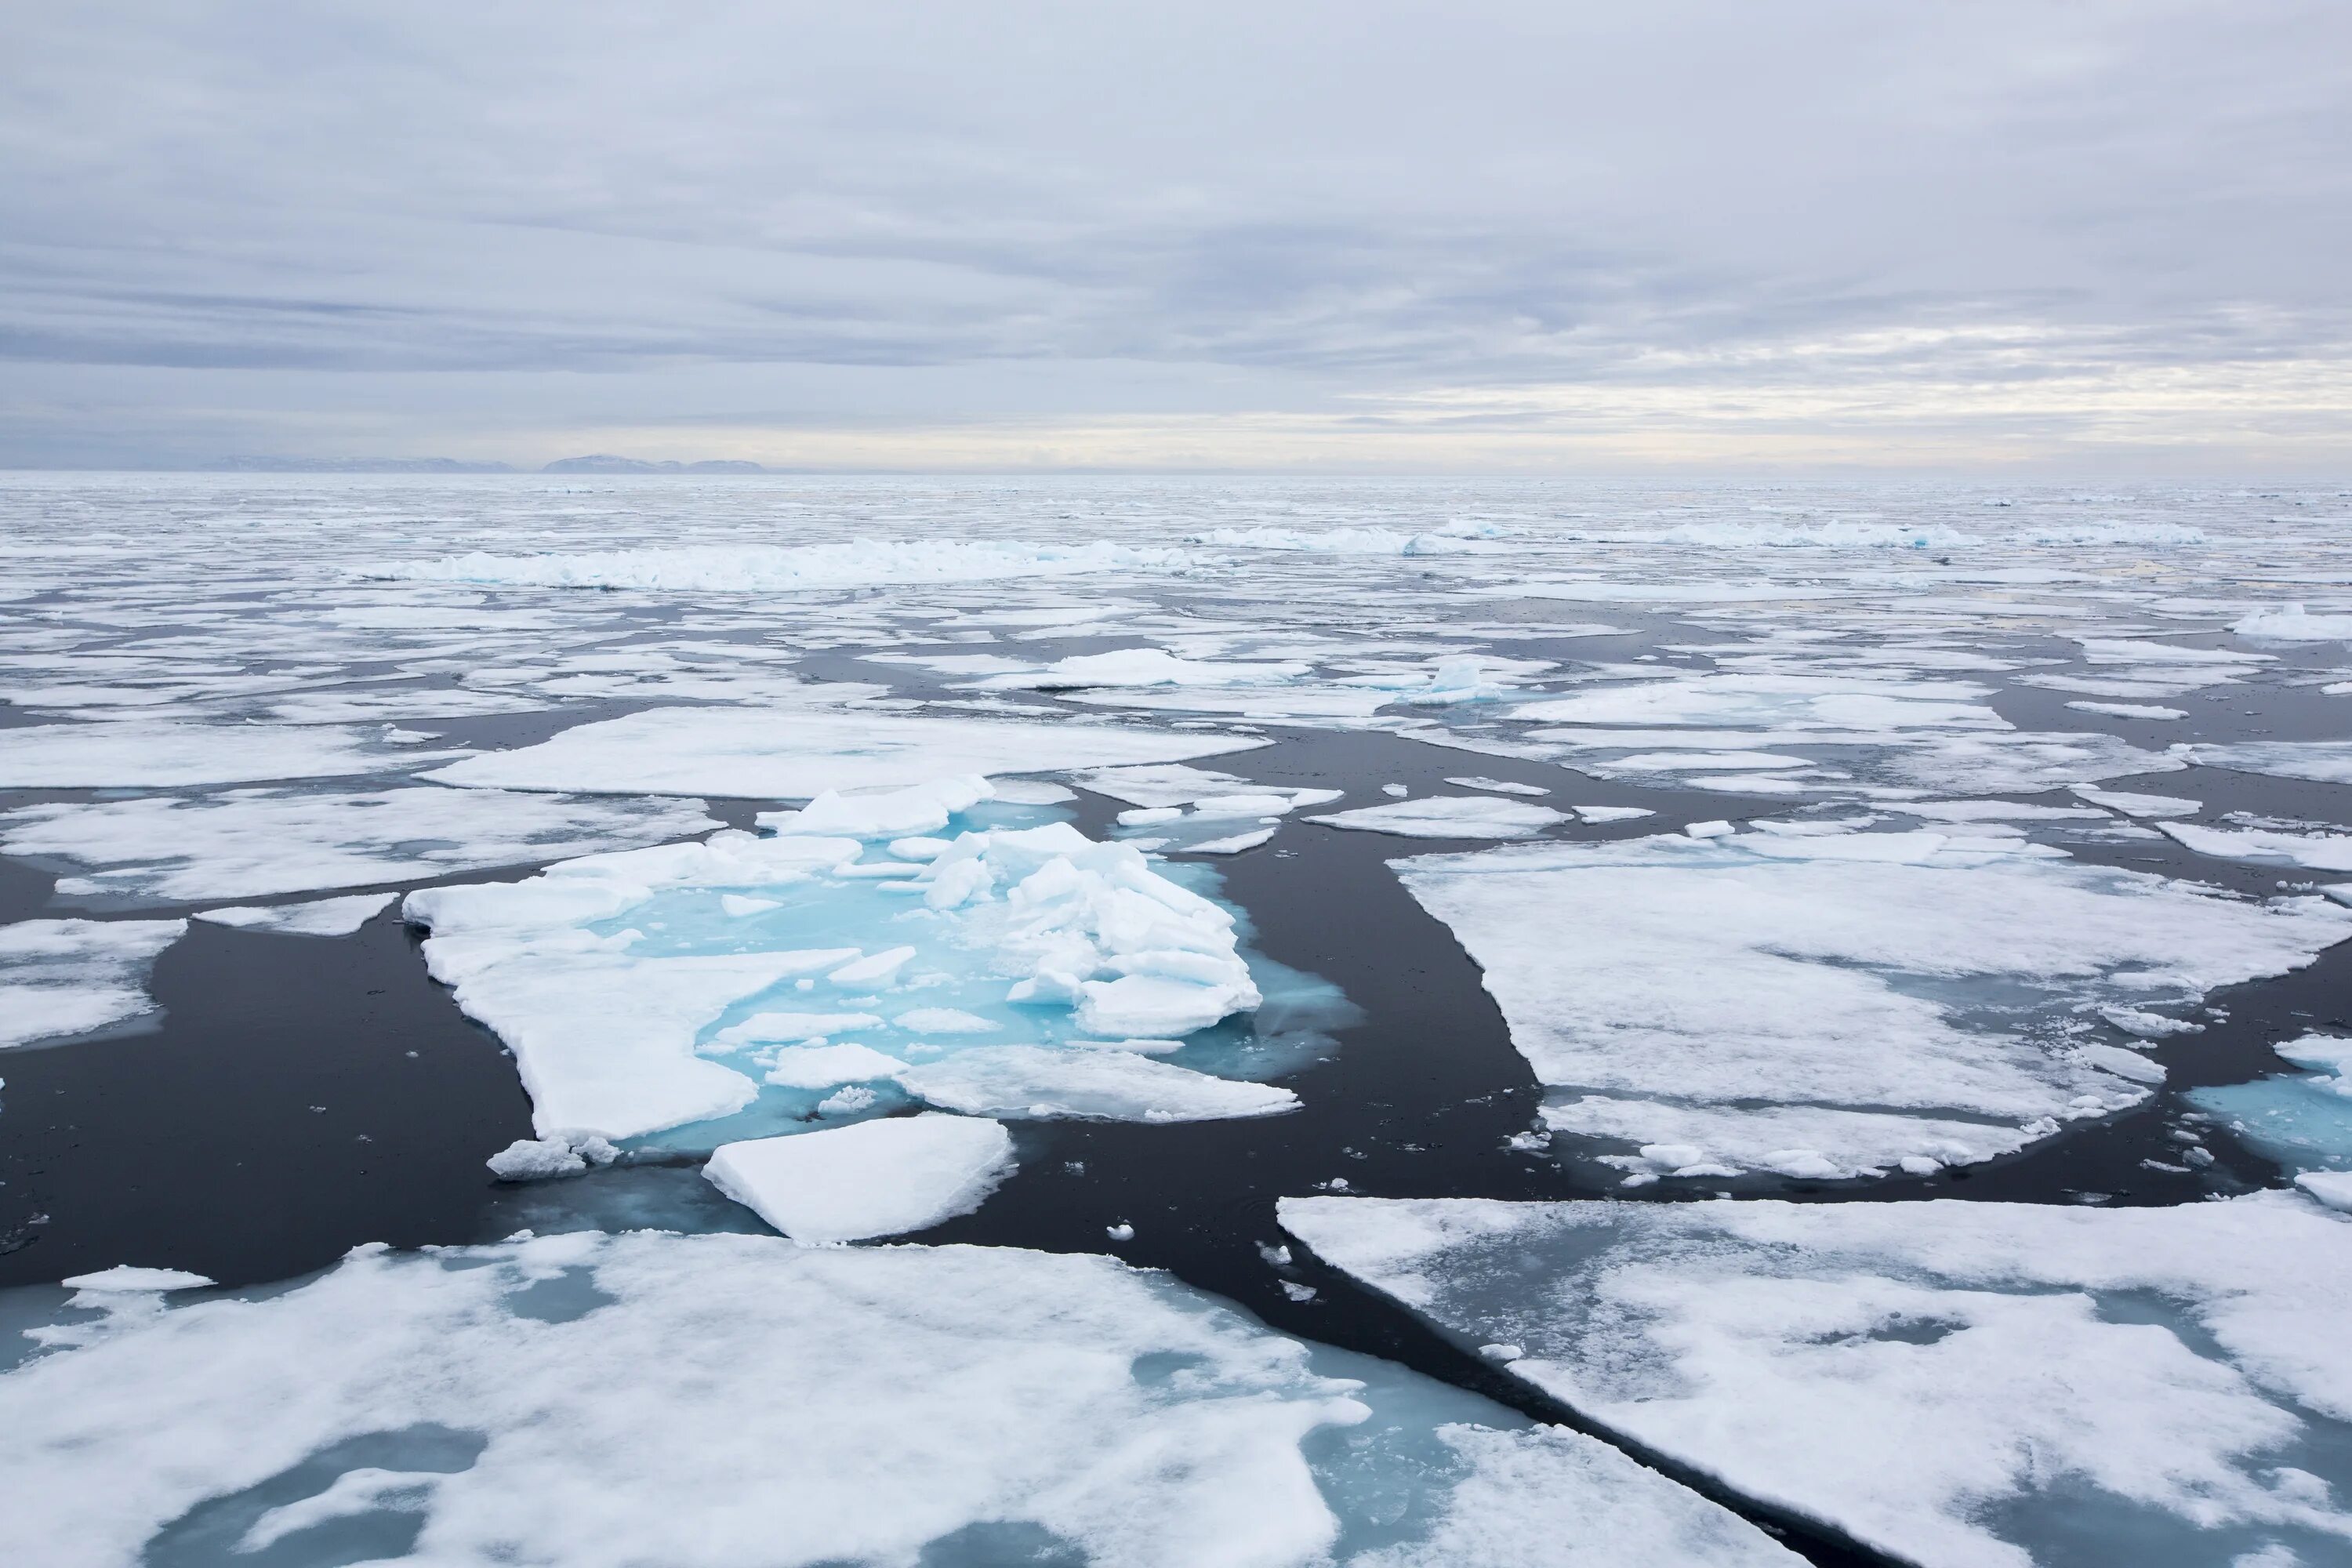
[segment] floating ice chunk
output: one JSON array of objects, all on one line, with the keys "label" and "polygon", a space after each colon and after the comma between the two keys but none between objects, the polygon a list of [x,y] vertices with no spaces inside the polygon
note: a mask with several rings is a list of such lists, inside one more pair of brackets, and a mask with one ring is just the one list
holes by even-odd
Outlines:
[{"label": "floating ice chunk", "polygon": [[1190,564],[1192,553],[1179,549],[1129,546],[1104,541],[1076,543],[964,539],[919,539],[904,541],[866,540],[785,546],[733,544],[502,556],[478,552],[428,560],[380,563],[354,569],[362,580],[474,584],[557,588],[632,589],[657,593],[780,593],[899,584],[940,584],[1061,576],[1117,570],[1163,569]]},{"label": "floating ice chunk", "polygon": [[795,710],[775,713],[706,708],[667,708],[574,727],[538,745],[479,756],[427,775],[449,784],[604,794],[643,793],[805,800],[831,791],[897,789],[927,784],[944,775],[1049,771],[1180,760],[1266,745],[1261,737],[1142,730],[1063,721],[1049,724],[861,711]]},{"label": "floating ice chunk", "polygon": [[2295,1176],[2294,1184],[2327,1208],[2343,1213],[2352,1214],[2352,1172],[2304,1172]]},{"label": "floating ice chunk", "polygon": [[1571,807],[1580,822],[1589,825],[1602,825],[1617,822],[1633,820],[1656,815],[1653,809],[1629,806],[1589,805],[1576,805]]},{"label": "floating ice chunk", "polygon": [[172,1291],[212,1287],[216,1282],[206,1276],[179,1269],[120,1265],[104,1270],[68,1277],[59,1282],[68,1289],[101,1292],[134,1292]]},{"label": "floating ice chunk", "polygon": [[[1600,1163],[1638,1173],[1655,1176],[1719,1176],[1754,1171],[1817,1179],[1841,1179],[1877,1175],[1912,1161],[1926,1160],[1935,1167],[1977,1163],[2014,1153],[2040,1136],[2017,1127],[1960,1118],[1796,1104],[1758,1105],[1732,1113],[1718,1106],[1588,1094],[1572,1100],[1549,1100],[1538,1111],[1545,1131],[1639,1145],[1636,1154],[1601,1155]],[[1672,1151],[1676,1157],[1668,1164],[1654,1151]]]},{"label": "floating ice chunk", "polygon": [[352,934],[394,901],[398,895],[387,892],[315,900],[302,903],[271,906],[229,906],[198,912],[194,919],[233,928],[260,930],[277,933],[332,937]]},{"label": "floating ice chunk", "polygon": [[0,1048],[89,1033],[129,1021],[155,1009],[144,987],[154,959],[187,930],[184,921],[28,920],[0,926]]},{"label": "floating ice chunk", "polygon": [[1155,1122],[1198,1121],[1280,1114],[1299,1108],[1294,1092],[1276,1086],[1215,1078],[1124,1050],[1050,1049],[1022,1046],[992,1046],[968,1049],[939,1061],[900,1070],[898,1080],[910,1093],[933,1105],[969,1114],[1022,1119],[1072,1118]]},{"label": "floating ice chunk", "polygon": [[1237,854],[1259,847],[1271,840],[1277,831],[1273,826],[1252,831],[1181,846],[1183,852],[1194,854]]},{"label": "floating ice chunk", "polygon": [[2235,622],[2230,629],[2240,637],[2263,640],[2293,642],[2342,640],[2352,641],[2352,615],[2311,614],[2300,602],[2256,612]]},{"label": "floating ice chunk", "polygon": [[2192,851],[2218,858],[2257,863],[2288,865],[2324,871],[2352,871],[2352,835],[2332,834],[2304,835],[2259,829],[2225,829],[2176,822],[2160,822],[2158,828]]},{"label": "floating ice chunk", "polygon": [[1525,796],[1542,796],[1553,793],[1547,788],[1475,775],[1446,778],[1444,782],[1458,787]]},{"label": "floating ice chunk", "polygon": [[1715,819],[1686,824],[1683,830],[1686,837],[1695,839],[1711,839],[1731,836],[1737,832],[1736,826],[1727,820]]},{"label": "floating ice chunk", "polygon": [[2291,1547],[2315,1563],[2341,1556],[2352,1521],[2340,1505],[2352,1420],[2352,1363],[2334,1322],[2352,1279],[2352,1226],[2296,1196],[2263,1194],[2238,1201],[2129,1210],[1962,1202],[1811,1205],[1769,1202],[1638,1204],[1284,1199],[1281,1223],[1323,1259],[1415,1310],[1464,1346],[1508,1340],[1526,1350],[1507,1371],[1601,1426],[1760,1500],[1819,1519],[1903,1561],[1990,1568],[2074,1559],[2077,1543],[2130,1538],[2134,1563],[2184,1568],[2215,1562],[2217,1543]]},{"label": "floating ice chunk", "polygon": [[866,840],[901,838],[935,833],[946,827],[951,818],[995,794],[987,778],[969,773],[892,791],[849,795],[828,790],[800,810],[761,813],[754,819],[758,827],[783,835],[830,835]]},{"label": "floating ice chunk", "polygon": [[1062,785],[1044,781],[1014,778],[992,780],[995,799],[1003,804],[1025,805],[1049,805],[1068,803],[1077,798],[1073,791]]},{"label": "floating ice chunk", "polygon": [[540,795],[418,786],[357,794],[243,789],[194,798],[153,797],[23,807],[0,818],[0,847],[13,853],[59,857],[92,868],[58,881],[67,896],[124,895],[184,901],[259,896],[406,880],[655,843],[718,826],[693,802],[572,800]]},{"label": "floating ice chunk", "polygon": [[1888,803],[1885,809],[1892,813],[1945,822],[2100,820],[2108,820],[2106,812],[2090,807],[2071,807],[1993,800],[1972,801],[1933,801]]},{"label": "floating ice chunk", "polygon": [[1166,686],[1211,688],[1282,684],[1310,673],[1311,666],[1292,662],[1215,662],[1182,658],[1155,647],[1068,657],[1038,669],[995,674],[976,683],[983,689],[1056,690]]},{"label": "floating ice chunk", "polygon": [[536,1140],[518,1140],[485,1162],[494,1175],[506,1182],[536,1181],[578,1173],[593,1166],[607,1165],[618,1158],[619,1151],[603,1136],[577,1131],[556,1131]]},{"label": "floating ice chunk", "polygon": [[326,777],[405,770],[418,760],[418,753],[383,751],[379,737],[362,730],[289,726],[101,721],[10,729],[6,747],[0,747],[0,787],[42,789],[180,786]]},{"label": "floating ice chunk", "polygon": [[1724,673],[1648,680],[1521,705],[1512,715],[1518,720],[1562,724],[1678,725],[1759,728],[1769,731],[1898,731],[1919,728],[2009,730],[2009,723],[1984,702],[1990,689],[1969,682]]},{"label": "floating ice chunk", "polygon": [[2144,1009],[2109,1004],[2096,1008],[2100,1016],[2123,1032],[2143,1038],[2155,1039],[2180,1034],[2202,1032],[2203,1025],[2170,1017]]},{"label": "floating ice chunk", "polygon": [[2352,783],[2352,742],[2252,742],[2226,744],[2194,744],[2175,748],[2176,754],[2186,763],[2238,772],[2326,783]]},{"label": "floating ice chunk", "polygon": [[1918,740],[1887,752],[1884,764],[1885,775],[1897,784],[1913,784],[1941,794],[2031,794],[2129,775],[2178,771],[2188,765],[2178,754],[2138,749],[2109,734],[2090,732],[2019,733],[2006,735],[1942,734]]},{"label": "floating ice chunk", "polygon": [[867,988],[892,984],[897,974],[915,954],[916,949],[910,945],[903,945],[859,958],[829,973],[825,978],[835,985],[846,988]]},{"label": "floating ice chunk", "polygon": [[2145,721],[2175,721],[2188,718],[2187,710],[2161,706],[2080,700],[2065,702],[2067,709],[2105,716]]},{"label": "floating ice chunk", "polygon": [[1150,825],[1177,820],[1185,814],[1177,808],[1191,805],[1198,816],[1218,817],[1279,816],[1305,805],[1321,804],[1339,798],[1343,791],[1308,788],[1266,788],[1226,773],[1179,765],[1108,769],[1079,775],[1078,782],[1091,792],[1134,803],[1136,809],[1118,814],[1122,826]]},{"label": "floating ice chunk", "polygon": [[2184,797],[2104,790],[2084,785],[2073,786],[2073,793],[2086,802],[2138,818],[2161,817],[2190,815],[2202,808],[2200,801]]},{"label": "floating ice chunk", "polygon": [[703,1173],[708,1180],[788,1237],[805,1242],[845,1242],[919,1231],[977,1208],[1014,1167],[1012,1139],[1001,1122],[978,1118],[924,1113],[802,1134],[725,1144],[716,1149]]},{"label": "floating ice chunk", "polygon": [[1524,838],[1568,818],[1565,813],[1529,803],[1478,797],[1427,797],[1308,817],[1307,821],[1335,827],[1415,837],[1453,838]]},{"label": "floating ice chunk", "polygon": [[948,1007],[922,1007],[900,1013],[893,1021],[898,1028],[910,1032],[927,1034],[970,1034],[996,1032],[1002,1028],[1000,1024],[961,1009]]},{"label": "floating ice chunk", "polygon": [[838,1044],[784,1047],[773,1052],[763,1081],[776,1086],[812,1090],[827,1089],[844,1084],[866,1082],[893,1078],[905,1066],[900,1060],[865,1045],[846,1042]]},{"label": "floating ice chunk", "polygon": [[729,893],[720,895],[719,901],[722,911],[730,918],[745,918],[782,907],[779,900],[770,900]]},{"label": "floating ice chunk", "polygon": [[[2146,1091],[2046,1049],[2025,1026],[2080,1005],[2193,999],[2214,987],[2297,968],[2352,931],[2352,913],[2309,897],[2252,904],[2151,875],[2086,865],[2018,839],[1962,841],[1926,833],[1647,838],[1513,847],[1392,862],[1412,896],[1451,927],[1481,968],[1521,1050],[1546,1086],[1622,1101],[1617,1134],[1631,1143],[1700,1143],[1733,1163],[1782,1148],[1809,1148],[1850,1173],[1881,1166],[1889,1156],[1942,1152],[1888,1138],[1879,1118],[1911,1113],[1939,1123],[1932,1137],[1967,1143],[1985,1158],[2080,1117],[2134,1104]],[[1759,1152],[1746,1121],[1776,1106],[1840,1111],[1857,1141],[1792,1137]],[[1941,1124],[2001,1121],[1958,1140]]]},{"label": "floating ice chunk", "polygon": [[820,1038],[847,1030],[880,1027],[885,1022],[879,1016],[866,1012],[824,1013],[788,1011],[763,1011],[718,1032],[711,1039],[714,1046],[730,1048],[744,1045],[774,1042],[793,1043]]},{"label": "floating ice chunk", "polygon": [[2077,1047],[2078,1052],[2085,1060],[2101,1068],[2130,1080],[2152,1086],[2163,1084],[2167,1078],[2167,1071],[2161,1064],[2125,1047],[2103,1044],[2089,1044]]},{"label": "floating ice chunk", "polygon": [[1185,814],[1181,807],[1174,806],[1129,808],[1117,814],[1116,820],[1122,826],[1151,826],[1181,819]]}]

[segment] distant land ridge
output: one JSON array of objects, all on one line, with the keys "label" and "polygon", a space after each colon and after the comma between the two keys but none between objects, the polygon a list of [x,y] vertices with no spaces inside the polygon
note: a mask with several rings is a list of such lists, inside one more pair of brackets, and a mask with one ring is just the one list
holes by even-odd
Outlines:
[{"label": "distant land ridge", "polygon": [[765,473],[764,466],[753,461],[736,459],[706,459],[685,464],[676,460],[649,460],[608,454],[595,454],[549,461],[541,471],[550,473]]}]

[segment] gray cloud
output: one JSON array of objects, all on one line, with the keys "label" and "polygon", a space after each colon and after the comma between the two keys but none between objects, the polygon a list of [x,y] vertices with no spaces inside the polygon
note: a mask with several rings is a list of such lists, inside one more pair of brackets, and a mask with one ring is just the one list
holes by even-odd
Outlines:
[{"label": "gray cloud", "polygon": [[1428,461],[1447,461],[1437,429],[1554,431],[1569,461],[1594,460],[1596,429],[1694,454],[1743,416],[1801,459],[1803,430],[1874,420],[1894,462],[1932,428],[1934,455],[2066,455],[2093,429],[2143,445],[2189,431],[2218,459],[2326,461],[2352,428],[2352,13],[2331,4],[1581,5],[946,5],[89,4],[20,16],[0,69],[0,461],[170,461],[223,440],[276,450],[442,450],[530,459],[591,435],[724,427],[739,451],[823,432],[1003,428],[1007,441],[1170,420],[1242,461],[1283,461],[1280,432],[1319,431],[1297,461],[1347,463],[1346,430],[1415,428]]}]

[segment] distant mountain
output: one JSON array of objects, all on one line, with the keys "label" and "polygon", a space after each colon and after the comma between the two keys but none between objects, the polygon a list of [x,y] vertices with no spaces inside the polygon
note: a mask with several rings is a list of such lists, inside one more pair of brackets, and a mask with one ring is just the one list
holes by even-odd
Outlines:
[{"label": "distant mountain", "polygon": [[242,455],[212,460],[200,466],[205,471],[326,473],[363,473],[368,472],[445,474],[512,472],[509,465],[497,462],[472,462],[446,458],[327,458]]},{"label": "distant mountain", "polygon": [[608,454],[596,454],[550,461],[541,471],[547,473],[577,474],[688,473],[765,473],[764,465],[746,460],[714,459],[683,463],[674,460],[646,460]]}]

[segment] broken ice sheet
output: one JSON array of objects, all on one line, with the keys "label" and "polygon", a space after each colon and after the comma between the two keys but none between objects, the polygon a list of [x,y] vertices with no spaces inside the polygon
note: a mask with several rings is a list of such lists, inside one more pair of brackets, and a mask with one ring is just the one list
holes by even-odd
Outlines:
[{"label": "broken ice sheet", "polygon": [[[1087,1041],[1162,1041],[1207,1031],[1160,1073],[1244,1078],[1286,1070],[1312,1036],[1313,984],[1241,956],[1236,916],[1124,846],[1098,844],[1034,809],[981,805],[958,815],[956,838],[927,860],[864,859],[866,846],[851,837],[719,832],[706,842],[564,862],[527,881],[426,889],[407,899],[407,918],[432,928],[425,958],[467,1013],[494,1028],[513,1051],[541,1131],[583,1130],[620,1140],[678,1129],[661,1142],[677,1149],[805,1130],[821,1120],[892,1111],[923,1090],[905,1075],[938,1064],[941,1101],[961,1110],[981,1090],[950,1068],[960,1052],[1021,1069],[1025,1100],[1064,1103],[1034,1059],[1003,1051],[1023,1046],[1067,1063],[1073,1115],[1118,1115],[1122,1108],[1088,1086],[1104,1072]],[[1192,1096],[1131,1091],[1126,1109],[1141,1118],[1215,1096],[1255,1104],[1280,1092],[1205,1080]],[[1261,1008],[1260,973],[1278,987],[1276,1018],[1216,1030],[1219,1021]],[[774,907],[731,914],[723,900],[749,894]],[[845,1084],[864,1089],[854,1106],[833,1093]]]},{"label": "broken ice sheet", "polygon": [[2303,1071],[2272,1075],[2242,1084],[2197,1087],[2183,1097],[2200,1110],[2218,1117],[2257,1152],[2291,1171],[2352,1171],[2352,1040],[2315,1032],[2273,1047],[2277,1055]]},{"label": "broken ice sheet", "polygon": [[2087,865],[2012,837],[1835,832],[1555,843],[1391,862],[1415,899],[1451,928],[1483,970],[1519,1050],[1549,1089],[1543,1117],[1556,1130],[1617,1141],[1639,1152],[1602,1156],[1635,1177],[1750,1170],[1825,1178],[1982,1161],[2057,1131],[2063,1121],[2126,1109],[2148,1092],[2074,1050],[2076,1003],[2146,1005],[2297,968],[2352,931],[2352,913],[2313,897],[2251,903],[2148,874]]},{"label": "broken ice sheet", "polygon": [[1322,1258],[1423,1315],[1463,1345],[1508,1344],[1508,1371],[1606,1427],[1719,1479],[1737,1491],[1830,1523],[1874,1547],[1931,1568],[2105,1568],[2122,1542],[2146,1568],[2197,1568],[2269,1550],[2278,1562],[2341,1562],[2352,1543],[2352,1357],[2336,1325],[2352,1278],[2352,1223],[2294,1194],[2266,1193],[2231,1202],[2129,1210],[1978,1203],[1793,1205],[1768,1201],[1632,1204],[1285,1198],[1281,1223]]},{"label": "broken ice sheet", "polygon": [[545,1561],[582,1568],[1032,1562],[1161,1568],[1495,1568],[1539,1562],[1572,1568],[1796,1568],[1800,1561],[1751,1526],[1599,1443],[1369,1358],[1300,1345],[1171,1280],[1104,1258],[969,1247],[805,1248],[771,1237],[563,1235],[412,1255],[367,1247],[307,1284],[131,1314],[0,1377],[0,1556],[52,1568],[267,1556],[271,1563]]},{"label": "broken ice sheet", "polygon": [[58,881],[60,895],[178,902],[241,898],[402,881],[661,842],[719,826],[693,802],[662,799],[620,801],[421,785],[365,793],[241,788],[208,795],[31,805],[0,816],[0,847],[14,855],[48,857],[89,868]]},{"label": "broken ice sheet", "polygon": [[186,931],[185,921],[103,921],[38,919],[0,925],[0,1048],[87,1034],[135,1020],[156,1007],[144,987],[154,959]]}]

